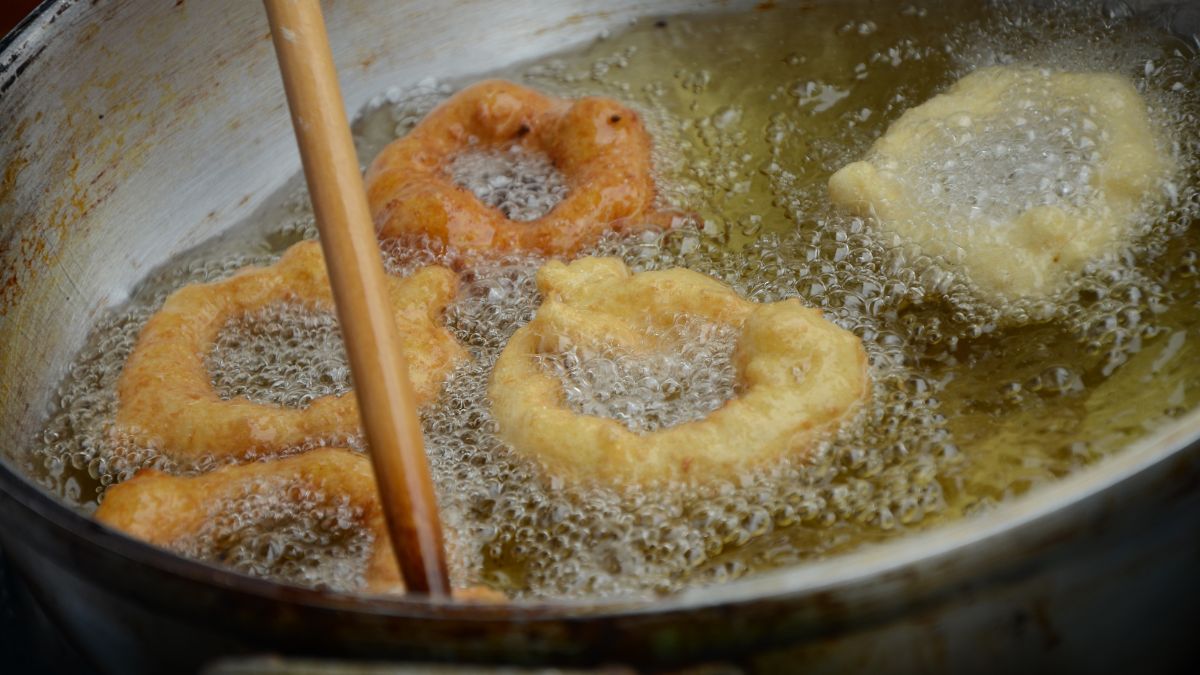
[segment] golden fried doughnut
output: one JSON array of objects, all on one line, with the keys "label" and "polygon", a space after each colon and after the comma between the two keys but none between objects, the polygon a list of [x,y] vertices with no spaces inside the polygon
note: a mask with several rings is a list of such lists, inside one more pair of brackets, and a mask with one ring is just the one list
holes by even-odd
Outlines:
[{"label": "golden fried doughnut", "polygon": [[[256,403],[242,397],[223,400],[213,388],[205,359],[223,327],[232,319],[277,302],[295,302],[322,309],[332,309],[332,296],[319,244],[304,241],[291,247],[274,266],[246,269],[221,282],[186,286],[173,293],[145,325],[118,381],[117,427],[142,443],[158,445],[165,454],[179,458],[197,459],[205,456],[244,457],[281,450],[314,439],[353,434],[359,427],[359,415],[354,395],[318,397],[307,408],[297,409]],[[444,378],[467,353],[441,323],[440,313],[457,294],[457,276],[442,267],[427,267],[404,279],[388,277],[389,298],[407,358],[410,378],[420,404],[435,399]]]},{"label": "golden fried doughnut", "polygon": [[[219,515],[222,508],[242,497],[267,491],[319,493],[326,500],[345,500],[355,513],[358,526],[370,533],[373,541],[364,576],[368,591],[379,593],[403,593],[405,587],[391,545],[370,462],[366,457],[344,449],[318,449],[297,456],[222,468],[195,477],[178,477],[149,469],[140,471],[134,478],[109,488],[95,515],[97,520],[153,545],[176,550],[182,542],[199,534],[207,523]],[[458,597],[484,600],[504,597],[487,589],[472,588],[457,592]]]},{"label": "golden fried doughnut", "polygon": [[[627,229],[644,225],[640,217],[649,210],[655,192],[651,174],[650,139],[637,113],[608,98],[587,97],[572,101],[550,97],[509,82],[491,80],[468,87],[437,107],[412,132],[390,144],[375,158],[366,174],[366,182],[373,218],[382,238],[424,234],[461,250],[529,250],[549,254],[570,254],[599,238],[607,229]],[[446,167],[458,153],[473,149],[514,147],[545,154],[564,175],[569,192],[547,215],[528,222],[517,222],[479,201],[471,191],[452,182]]]},{"label": "golden fried doughnut", "polygon": [[[795,299],[765,304],[749,302],[718,281],[684,268],[635,274],[615,258],[583,258],[568,265],[552,260],[539,271],[537,281],[545,300],[532,321],[515,333],[496,363],[489,389],[493,413],[503,437],[517,451],[542,462],[551,472],[584,480],[592,478],[613,482],[646,482],[664,479],[689,481],[736,475],[741,470],[788,455],[806,455],[822,434],[836,428],[869,392],[865,353],[859,338],[822,318],[820,310],[805,308]],[[734,359],[738,395],[705,418],[644,434],[633,432],[616,420],[575,413],[567,406],[561,383],[535,361],[537,355],[573,348],[594,349],[607,344],[633,353],[660,349],[651,334],[669,328],[683,314],[740,328]]]},{"label": "golden fried doughnut", "polygon": [[960,266],[982,293],[1003,298],[1047,296],[1057,290],[1089,261],[1102,256],[1131,235],[1148,207],[1164,197],[1162,186],[1174,167],[1170,153],[1157,136],[1144,101],[1129,78],[1111,73],[1068,73],[1021,67],[988,67],[967,75],[944,93],[904,113],[874,145],[866,159],[843,167],[828,181],[832,201],[861,214],[875,216],[882,226],[919,246],[925,252]]}]

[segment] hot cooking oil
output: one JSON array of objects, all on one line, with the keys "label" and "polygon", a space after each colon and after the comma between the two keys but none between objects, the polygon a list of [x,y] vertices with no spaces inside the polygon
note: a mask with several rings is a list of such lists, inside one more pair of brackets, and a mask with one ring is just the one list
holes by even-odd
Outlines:
[{"label": "hot cooking oil", "polygon": [[[671,232],[609,237],[584,254],[620,256],[636,271],[684,266],[718,278],[756,302],[796,297],[864,340],[874,392],[856,419],[808,458],[694,487],[614,488],[568,484],[520,458],[497,438],[485,395],[492,365],[510,335],[537,311],[536,255],[508,255],[464,271],[461,298],[447,311],[446,323],[472,354],[422,418],[458,584],[486,583],[517,597],[663,594],[825,557],[982,512],[1096,462],[1196,406],[1200,394],[1197,322],[1200,282],[1197,246],[1197,58],[1193,49],[1148,20],[1095,8],[989,3],[828,2],[726,14],[649,17],[573,51],[492,73],[561,96],[606,95],[639,109],[654,137],[660,206],[691,214],[688,224]],[[1044,300],[981,301],[958,270],[829,205],[825,182],[835,170],[860,158],[895,118],[979,67],[998,64],[1123,73],[1137,84],[1179,165],[1167,206],[1149,215],[1120,255],[1089,267],[1063,294]],[[87,512],[109,486],[148,466],[184,473],[210,469],[211,463],[181,466],[114,433],[115,382],[144,321],[180,285],[221,279],[246,264],[268,264],[289,244],[315,235],[306,195],[298,178],[232,234],[173,261],[143,282],[129,303],[100,320],[63,385],[31,460],[47,488]],[[582,413],[611,416],[644,433],[702,416],[738,393],[730,359],[736,336],[685,322],[676,352],[638,361],[618,354],[558,355],[542,365],[561,379],[569,404]],[[207,360],[219,394],[302,408],[316,396],[345,393],[351,385],[334,317],[283,304],[228,324]],[[368,544],[358,535],[313,533],[306,519],[265,498],[246,498],[227,521],[175,548],[188,555],[232,564],[249,573],[348,590],[358,588]],[[497,152],[461,157],[448,169],[455,180],[505,212],[536,219],[564,194],[562,179],[545,159]],[[389,141],[409,131],[429,109],[472,80],[445,81],[432,74],[381,93],[355,121],[356,142],[364,165]],[[388,270],[398,274],[447,258],[443,250],[384,242]]]}]

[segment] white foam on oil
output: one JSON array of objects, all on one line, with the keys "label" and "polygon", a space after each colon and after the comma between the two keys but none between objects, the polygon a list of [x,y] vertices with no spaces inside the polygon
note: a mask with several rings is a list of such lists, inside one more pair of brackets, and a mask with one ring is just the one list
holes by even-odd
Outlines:
[{"label": "white foam on oil", "polygon": [[648,337],[659,347],[649,354],[632,354],[610,344],[599,349],[574,348],[566,351],[540,355],[537,359],[546,371],[561,381],[567,405],[579,414],[615,419],[634,432],[649,433],[706,417],[735,396],[737,376],[732,357],[739,333],[734,327],[680,315],[668,331],[653,331]]},{"label": "white foam on oil", "polygon": [[222,329],[206,359],[206,363],[214,388],[222,399],[242,397],[256,403],[303,409],[316,397],[339,396],[351,390],[349,368],[336,316],[329,312],[289,303],[276,303],[250,314],[235,318]]},{"label": "white foam on oil", "polygon": [[472,192],[481,202],[498,210],[511,220],[522,222],[533,221],[546,215],[566,196],[568,189],[565,179],[544,154],[527,150],[517,144],[505,149],[471,149],[454,156],[448,167],[448,173],[454,182]]},{"label": "white foam on oil", "polygon": [[347,591],[357,590],[364,585],[366,566],[374,545],[374,535],[360,525],[362,512],[345,498],[332,498],[302,482],[270,478],[250,482],[233,498],[213,501],[207,505],[207,515],[198,531],[170,544],[170,548],[183,555],[200,560],[225,565],[248,575],[318,588]]},{"label": "white foam on oil", "polygon": [[1005,116],[977,119],[965,114],[933,133],[916,161],[888,167],[905,182],[922,207],[945,216],[946,221],[993,228],[1013,221],[1021,214],[1040,206],[1083,209],[1096,201],[1093,177],[1100,171],[1100,151],[1104,132],[1093,119],[1073,109],[1057,110],[1044,104],[1051,96],[1048,83],[1041,82],[1043,90],[1012,102],[1014,106]]}]

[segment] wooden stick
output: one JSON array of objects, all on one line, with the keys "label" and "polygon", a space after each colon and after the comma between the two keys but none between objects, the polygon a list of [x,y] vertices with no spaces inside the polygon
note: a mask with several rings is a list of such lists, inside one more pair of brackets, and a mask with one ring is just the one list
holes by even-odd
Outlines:
[{"label": "wooden stick", "polygon": [[314,210],[375,474],[394,549],[408,591],[448,596],[449,588],[440,521],[414,397],[394,320],[387,305],[384,271],[318,0],[264,0]]}]

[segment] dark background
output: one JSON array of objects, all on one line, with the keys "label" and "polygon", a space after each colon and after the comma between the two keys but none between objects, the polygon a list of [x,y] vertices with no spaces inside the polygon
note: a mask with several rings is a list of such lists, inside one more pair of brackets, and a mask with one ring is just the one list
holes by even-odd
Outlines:
[{"label": "dark background", "polygon": [[0,4],[0,35],[5,35],[15,27],[19,21],[32,11],[39,4],[39,0],[3,0]]}]

